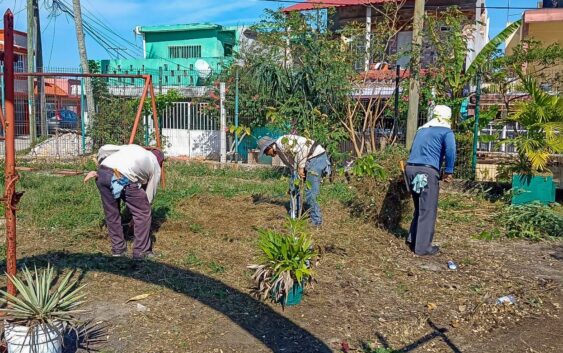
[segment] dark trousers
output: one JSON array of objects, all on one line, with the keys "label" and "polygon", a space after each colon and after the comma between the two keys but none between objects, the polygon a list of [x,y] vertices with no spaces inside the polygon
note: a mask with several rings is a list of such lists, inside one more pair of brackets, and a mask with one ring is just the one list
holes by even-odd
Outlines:
[{"label": "dark trousers", "polygon": [[[413,248],[415,253],[422,255],[430,251],[435,230],[435,225],[437,214],[439,191],[439,172],[433,168],[422,166],[406,166],[406,173],[410,187],[415,209],[407,241]],[[412,190],[412,182],[417,174],[427,174],[428,184],[419,195]]]},{"label": "dark trousers", "polygon": [[[151,214],[151,206],[144,190],[133,184],[125,186],[122,193],[121,198],[126,204],[131,213],[133,219],[134,229],[133,257],[139,257],[152,251],[152,242],[150,238],[150,228],[152,219]],[[115,199],[111,190],[111,180],[113,175],[113,171],[107,168],[101,167],[98,170],[98,177],[96,183],[100,193],[113,254],[121,254],[127,251],[126,241],[124,237],[120,209],[119,199]]]}]

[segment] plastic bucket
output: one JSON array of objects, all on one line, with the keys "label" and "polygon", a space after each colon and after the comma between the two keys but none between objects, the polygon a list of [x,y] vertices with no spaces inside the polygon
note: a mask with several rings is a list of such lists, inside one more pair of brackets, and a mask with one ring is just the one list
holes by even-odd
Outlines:
[{"label": "plastic bucket", "polygon": [[8,353],[62,353],[62,337],[58,334],[63,331],[62,325],[57,325],[57,330],[52,329],[45,326],[36,326],[32,333],[29,329],[31,328],[6,322],[4,324],[5,338],[7,343]]}]

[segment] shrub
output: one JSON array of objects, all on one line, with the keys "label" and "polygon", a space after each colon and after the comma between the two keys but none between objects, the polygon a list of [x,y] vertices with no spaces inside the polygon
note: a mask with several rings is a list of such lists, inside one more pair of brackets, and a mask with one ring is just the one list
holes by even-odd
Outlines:
[{"label": "shrub", "polygon": [[311,268],[317,257],[317,253],[313,249],[311,236],[306,229],[307,225],[303,218],[293,219],[287,219],[287,233],[265,229],[259,230],[259,246],[262,254],[261,263],[247,267],[255,272],[252,277],[257,286],[253,294],[263,300],[269,297],[274,301],[284,303],[282,299],[292,288],[294,284],[311,285],[313,280],[314,272]]},{"label": "shrub", "polygon": [[525,205],[513,205],[506,208],[502,214],[501,219],[506,228],[508,237],[522,237],[537,240],[547,237],[559,237],[563,236],[563,217],[560,213],[556,212],[555,208],[543,205],[539,203],[533,203]]},{"label": "shrub", "polygon": [[381,165],[377,163],[377,157],[373,154],[369,154],[361,157],[355,160],[354,164],[351,169],[351,171],[355,176],[360,177],[366,177],[375,178],[381,180],[386,178],[387,174],[385,170]]}]

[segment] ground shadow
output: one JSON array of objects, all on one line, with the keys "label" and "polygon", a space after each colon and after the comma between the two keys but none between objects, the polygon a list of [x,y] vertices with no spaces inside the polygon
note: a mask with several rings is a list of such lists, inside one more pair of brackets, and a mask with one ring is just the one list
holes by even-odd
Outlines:
[{"label": "ground shadow", "polygon": [[84,323],[73,329],[68,329],[65,333],[62,353],[75,353],[80,350],[91,351],[97,351],[97,347],[107,341],[107,335],[109,331],[109,327],[105,324],[96,323],[92,320]]},{"label": "ground shadow", "polygon": [[253,202],[255,205],[264,204],[264,203],[272,205],[284,207],[289,214],[290,211],[290,203],[289,196],[287,196],[287,198],[283,200],[279,198],[263,195],[265,194],[253,194],[252,197]]},{"label": "ground shadow", "polygon": [[[451,350],[454,353],[463,353],[449,338],[446,334],[449,331],[445,328],[441,328],[434,324],[430,318],[427,321],[428,326],[433,330],[431,332],[413,342],[401,348],[397,349],[392,348],[387,340],[384,335],[379,332],[376,335],[378,339],[381,346],[386,349],[390,350],[394,353],[407,353],[412,351],[437,338],[441,339]],[[366,343],[362,344],[364,352],[371,353],[372,351]]]},{"label": "ground shadow", "polygon": [[[60,251],[25,258],[18,260],[18,266],[38,267],[45,266],[49,263],[60,269],[79,269],[85,274],[89,271],[105,272],[165,287],[195,299],[201,303],[223,314],[266,346],[274,353],[292,353],[303,352],[312,353],[317,352],[328,353],[333,352],[328,346],[315,336],[261,302],[256,300],[249,295],[210,277],[184,269],[154,261],[136,261],[126,258],[116,258],[101,254],[68,253]],[[5,272],[5,263],[3,263],[0,270]]]},{"label": "ground shadow", "polygon": [[[153,242],[156,242],[156,234],[159,230],[161,226],[165,223],[168,217],[171,210],[169,206],[160,206],[152,209],[151,235],[150,235]],[[132,241],[134,238],[134,230],[132,220],[132,216],[130,212],[126,206],[122,211],[122,223],[124,235],[127,241]],[[105,219],[102,224],[102,227],[105,226]]]},{"label": "ground shadow", "polygon": [[379,211],[377,219],[379,225],[394,235],[400,238],[406,238],[409,231],[401,227],[401,221],[406,208],[407,204],[411,199],[410,193],[406,189],[405,183],[403,178],[392,180],[389,184]]},{"label": "ground shadow", "polygon": [[550,253],[550,256],[555,259],[561,261],[563,261],[563,245],[558,245],[556,246],[555,246],[552,253]]}]

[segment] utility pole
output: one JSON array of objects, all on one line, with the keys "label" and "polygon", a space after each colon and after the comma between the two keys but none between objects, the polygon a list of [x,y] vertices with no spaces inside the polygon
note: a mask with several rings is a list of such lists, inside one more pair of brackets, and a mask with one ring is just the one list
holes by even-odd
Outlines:
[{"label": "utility pole", "polygon": [[[35,67],[36,71],[40,72],[44,72],[43,61],[42,42],[39,9],[38,0],[33,0],[33,9],[35,21],[35,29],[34,33],[35,43]],[[46,136],[48,134],[47,127],[46,97],[45,92],[44,77],[40,76],[38,79],[38,94],[40,102],[39,108],[40,110],[41,127],[41,131],[42,135]]]},{"label": "utility pole", "polygon": [[[85,74],[89,74],[89,69],[83,27],[81,12],[81,7],[80,0],[73,0],[73,7],[75,26],[82,71]],[[87,76],[85,80],[86,100],[88,119],[90,122],[93,117],[95,112],[94,105],[95,104],[92,90],[91,79]]]},{"label": "utility pole", "polygon": [[[34,44],[35,22],[34,13],[34,0],[27,0],[27,72],[34,72],[34,57],[35,53]],[[29,130],[32,145],[34,145],[37,137],[36,126],[36,113],[34,81],[33,76],[28,76],[27,82],[28,90],[28,104],[29,126]]]},{"label": "utility pole", "polygon": [[409,89],[409,104],[407,122],[406,145],[407,149],[411,148],[417,129],[419,98],[419,92],[420,84],[419,80],[420,62],[422,51],[422,33],[424,22],[424,16],[425,0],[415,0],[414,16],[413,21],[413,31],[410,78]]}]

